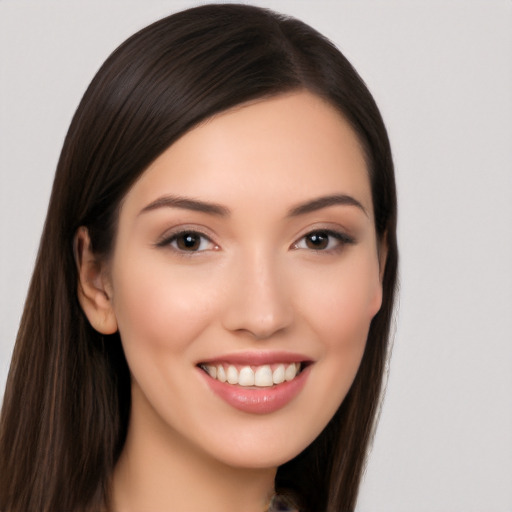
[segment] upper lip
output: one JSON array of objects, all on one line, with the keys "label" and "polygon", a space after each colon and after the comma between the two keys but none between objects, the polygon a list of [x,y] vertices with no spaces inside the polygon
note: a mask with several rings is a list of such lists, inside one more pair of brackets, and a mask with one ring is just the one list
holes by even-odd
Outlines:
[{"label": "upper lip", "polygon": [[301,354],[282,351],[252,351],[250,352],[231,353],[229,354],[221,355],[200,361],[200,364],[207,364],[211,365],[223,363],[238,365],[246,365],[259,366],[268,364],[285,363],[298,363],[311,362],[311,358]]}]

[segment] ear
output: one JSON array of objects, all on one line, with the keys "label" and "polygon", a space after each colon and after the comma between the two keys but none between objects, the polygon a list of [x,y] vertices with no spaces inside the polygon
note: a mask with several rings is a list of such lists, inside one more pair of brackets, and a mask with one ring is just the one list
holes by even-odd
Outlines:
[{"label": "ear", "polygon": [[117,322],[112,303],[112,290],[103,265],[93,253],[90,239],[87,228],[81,226],[75,234],[74,243],[74,254],[78,272],[78,285],[77,289],[78,299],[83,310],[93,328],[103,334],[114,334],[118,329]]}]

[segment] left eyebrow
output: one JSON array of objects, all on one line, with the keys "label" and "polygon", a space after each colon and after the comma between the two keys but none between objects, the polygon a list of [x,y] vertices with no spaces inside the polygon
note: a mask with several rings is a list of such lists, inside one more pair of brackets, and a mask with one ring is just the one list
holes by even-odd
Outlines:
[{"label": "left eyebrow", "polygon": [[352,196],[341,194],[337,194],[335,195],[323,196],[298,205],[290,209],[288,213],[288,217],[293,217],[309,213],[328,207],[338,205],[354,206],[358,208],[368,217],[369,217],[368,213],[362,204]]}]

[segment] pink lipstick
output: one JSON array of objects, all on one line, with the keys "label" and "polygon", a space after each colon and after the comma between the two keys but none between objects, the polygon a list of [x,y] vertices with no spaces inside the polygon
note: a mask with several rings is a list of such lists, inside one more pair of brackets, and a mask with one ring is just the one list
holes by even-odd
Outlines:
[{"label": "pink lipstick", "polygon": [[303,388],[308,377],[311,361],[302,355],[297,354],[270,352],[252,352],[226,355],[202,362],[198,365],[198,369],[212,391],[230,405],[239,410],[254,414],[267,414],[278,410],[285,406],[295,398]]}]

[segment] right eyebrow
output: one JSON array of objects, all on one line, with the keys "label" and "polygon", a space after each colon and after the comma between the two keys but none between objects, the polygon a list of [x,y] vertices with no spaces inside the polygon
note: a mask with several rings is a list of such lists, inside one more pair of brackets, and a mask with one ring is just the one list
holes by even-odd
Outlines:
[{"label": "right eyebrow", "polygon": [[153,201],[143,208],[138,215],[161,208],[177,208],[190,210],[224,217],[230,215],[230,210],[225,206],[215,203],[207,202],[181,196],[165,195]]}]

